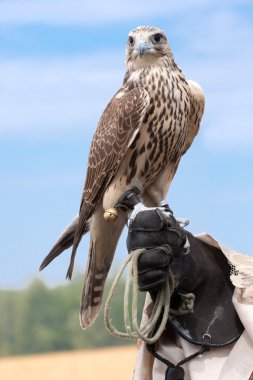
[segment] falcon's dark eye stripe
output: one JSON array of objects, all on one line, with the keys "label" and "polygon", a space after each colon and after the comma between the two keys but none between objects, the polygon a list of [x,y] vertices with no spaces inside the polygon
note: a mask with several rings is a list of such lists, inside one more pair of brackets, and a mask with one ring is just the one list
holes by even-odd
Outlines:
[{"label": "falcon's dark eye stripe", "polygon": [[130,35],[128,41],[130,45],[133,45],[134,43],[134,38],[131,36]]},{"label": "falcon's dark eye stripe", "polygon": [[153,34],[152,39],[153,43],[157,44],[157,43],[161,42],[162,38],[163,38],[162,34],[158,33],[154,35]]}]

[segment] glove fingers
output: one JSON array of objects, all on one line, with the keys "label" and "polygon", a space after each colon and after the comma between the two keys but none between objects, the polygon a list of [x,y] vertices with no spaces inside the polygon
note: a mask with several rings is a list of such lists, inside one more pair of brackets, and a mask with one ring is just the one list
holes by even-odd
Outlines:
[{"label": "glove fingers", "polygon": [[162,267],[166,267],[171,263],[172,259],[172,251],[170,247],[169,246],[166,246],[162,247],[158,247],[151,249],[147,250],[142,254],[140,256],[138,260],[138,273],[142,273],[146,271],[154,270]]},{"label": "glove fingers", "polygon": [[153,288],[158,288],[162,286],[166,280],[167,275],[167,271],[160,269],[161,270],[150,271],[143,274],[139,274],[138,281],[139,290],[142,291],[147,291],[155,289]]}]

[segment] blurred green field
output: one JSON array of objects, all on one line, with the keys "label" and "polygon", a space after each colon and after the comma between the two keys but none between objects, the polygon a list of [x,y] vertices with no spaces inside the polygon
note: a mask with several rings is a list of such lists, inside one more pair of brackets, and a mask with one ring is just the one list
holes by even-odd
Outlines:
[{"label": "blurred green field", "polygon": [[[70,284],[53,288],[48,288],[41,280],[34,280],[27,289],[20,291],[14,291],[0,290],[0,356],[20,355],[56,351],[76,350],[86,348],[93,348],[123,345],[134,343],[128,340],[119,339],[114,337],[108,333],[104,325],[103,316],[103,310],[101,310],[99,317],[93,325],[85,331],[80,328],[79,321],[79,305],[83,282],[81,277],[76,279]],[[122,312],[123,308],[123,284],[120,284],[114,301],[111,315],[114,323],[119,329],[123,328],[122,324],[123,318]],[[111,284],[110,279],[107,284],[105,294],[107,293]]]}]

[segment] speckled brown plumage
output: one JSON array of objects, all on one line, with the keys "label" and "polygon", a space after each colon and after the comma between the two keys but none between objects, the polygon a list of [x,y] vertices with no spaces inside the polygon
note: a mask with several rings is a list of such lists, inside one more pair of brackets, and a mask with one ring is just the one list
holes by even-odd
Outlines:
[{"label": "speckled brown plumage", "polygon": [[[130,171],[128,173],[126,184],[129,185],[137,173],[137,166],[140,173],[140,177],[144,178],[144,185],[145,189],[165,168],[167,163],[173,160],[176,162],[182,156],[182,148],[186,139],[187,127],[190,111],[190,92],[187,84],[180,70],[174,64],[173,69],[169,66],[158,68],[153,75],[151,68],[144,69],[141,78],[133,83],[130,77],[125,84],[125,91],[136,86],[142,86],[148,93],[150,97],[150,107],[143,121],[139,138],[135,140],[135,144],[130,147],[131,155],[129,162]],[[145,163],[141,164],[137,159],[144,151],[146,156]],[[179,97],[175,97],[176,90],[180,94]]]},{"label": "speckled brown plumage", "polygon": [[121,214],[114,225],[103,221],[103,210],[112,207],[122,193],[132,186],[137,186],[140,190],[143,198],[148,204],[157,205],[165,198],[181,157],[189,147],[197,133],[204,108],[204,98],[202,90],[197,83],[186,80],[182,72],[175,63],[168,41],[163,31],[154,27],[138,27],[129,33],[129,37],[126,49],[126,62],[127,70],[123,84],[104,111],[92,141],[85,183],[82,197],[78,222],[76,228],[70,265],[67,276],[71,278],[76,250],[89,220],[90,222],[91,242],[89,254],[89,260],[85,277],[85,284],[81,302],[80,322],[83,327],[87,327],[94,321],[101,305],[104,283],[113,258],[118,239],[124,226],[124,218]]}]

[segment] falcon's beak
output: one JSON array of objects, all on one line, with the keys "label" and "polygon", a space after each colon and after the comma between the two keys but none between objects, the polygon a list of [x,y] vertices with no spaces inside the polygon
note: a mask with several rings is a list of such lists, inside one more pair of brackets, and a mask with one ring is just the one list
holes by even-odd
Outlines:
[{"label": "falcon's beak", "polygon": [[141,58],[145,53],[146,51],[151,49],[151,47],[148,43],[147,41],[143,40],[139,40],[136,42],[135,49],[136,50],[138,55],[140,55]]}]

